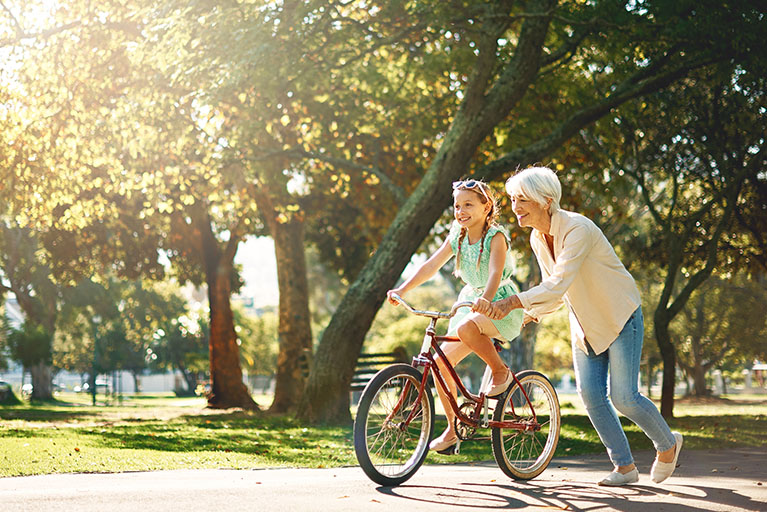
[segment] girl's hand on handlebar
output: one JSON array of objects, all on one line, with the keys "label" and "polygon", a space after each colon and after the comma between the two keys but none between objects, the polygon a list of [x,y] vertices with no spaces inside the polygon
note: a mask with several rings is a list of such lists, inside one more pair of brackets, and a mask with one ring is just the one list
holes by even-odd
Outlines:
[{"label": "girl's hand on handlebar", "polygon": [[404,293],[397,288],[398,289],[394,289],[387,291],[387,299],[389,303],[395,306],[399,305],[399,302],[391,295],[396,294],[400,296]]},{"label": "girl's hand on handlebar", "polygon": [[483,297],[478,297],[474,302],[471,308],[473,311],[479,313],[483,315],[488,316],[492,310],[492,303]]}]

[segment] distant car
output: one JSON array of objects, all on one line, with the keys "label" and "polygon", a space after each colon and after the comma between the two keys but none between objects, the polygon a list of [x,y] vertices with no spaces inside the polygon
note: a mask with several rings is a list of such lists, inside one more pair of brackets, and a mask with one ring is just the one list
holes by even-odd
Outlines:
[{"label": "distant car", "polygon": [[12,388],[11,384],[5,381],[0,381],[0,392],[7,392],[12,390]]},{"label": "distant car", "polygon": [[[96,393],[108,393],[110,390],[107,381],[100,379],[96,381]],[[81,392],[88,393],[90,392],[90,382],[84,382],[81,387],[79,386],[80,390],[78,391],[78,385],[74,388],[76,392]]]}]

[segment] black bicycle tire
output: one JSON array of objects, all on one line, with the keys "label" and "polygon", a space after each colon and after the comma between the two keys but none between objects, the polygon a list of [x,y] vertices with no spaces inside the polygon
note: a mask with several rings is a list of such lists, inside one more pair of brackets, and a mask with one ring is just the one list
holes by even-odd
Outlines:
[{"label": "black bicycle tire", "polygon": [[[422,402],[425,398],[427,415],[423,417],[418,439],[412,455],[408,458],[402,470],[393,474],[384,474],[371,456],[369,443],[370,437],[368,427],[371,406],[383,387],[394,379],[401,377],[409,378],[411,384],[415,386],[416,394],[421,381],[422,375],[416,368],[406,364],[395,364],[380,370],[370,381],[365,388],[360,398],[354,423],[354,442],[355,454],[360,466],[368,477],[375,482],[384,486],[398,486],[413,476],[423,463],[429,451],[428,445],[433,433],[434,425],[434,400],[429,388],[424,391]],[[405,433],[391,429],[394,435],[405,435]]]},{"label": "black bicycle tire", "polygon": [[[561,415],[558,398],[555,390],[546,376],[539,372],[532,370],[526,370],[516,374],[520,385],[515,383],[501,399],[495,409],[493,416],[494,421],[503,421],[506,402],[513,393],[530,380],[541,383],[550,403],[551,413],[549,419],[548,432],[542,453],[537,456],[534,463],[529,470],[524,470],[517,467],[509,460],[504,449],[504,434],[502,429],[492,428],[491,439],[494,458],[500,469],[508,476],[517,480],[529,480],[538,476],[547,468],[555,453],[559,438],[561,423]],[[530,435],[532,440],[533,433],[523,435]]]}]

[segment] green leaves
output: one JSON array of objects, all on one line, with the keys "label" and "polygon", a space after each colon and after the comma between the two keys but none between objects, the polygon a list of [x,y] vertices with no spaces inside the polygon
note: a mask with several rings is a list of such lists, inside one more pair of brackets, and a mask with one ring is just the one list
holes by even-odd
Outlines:
[{"label": "green leaves", "polygon": [[34,323],[34,319],[24,322],[20,330],[11,328],[7,335],[6,342],[10,352],[11,358],[17,361],[27,369],[41,363],[50,365],[52,356],[51,348],[52,334],[45,329],[42,325]]}]

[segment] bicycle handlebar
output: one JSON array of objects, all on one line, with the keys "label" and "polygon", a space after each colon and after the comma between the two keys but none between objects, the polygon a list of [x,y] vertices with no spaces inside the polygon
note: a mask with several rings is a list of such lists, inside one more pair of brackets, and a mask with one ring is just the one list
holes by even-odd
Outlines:
[{"label": "bicycle handlebar", "polygon": [[448,313],[433,311],[426,311],[416,310],[401,297],[398,294],[394,293],[390,296],[413,314],[420,316],[423,316],[431,318],[452,318],[461,307],[471,307],[474,302],[468,301],[457,302],[453,305],[450,312]]}]

